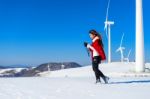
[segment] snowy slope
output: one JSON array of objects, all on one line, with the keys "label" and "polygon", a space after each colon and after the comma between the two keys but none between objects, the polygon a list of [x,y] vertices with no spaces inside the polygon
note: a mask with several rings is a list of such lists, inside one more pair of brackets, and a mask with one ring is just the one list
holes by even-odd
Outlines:
[{"label": "snowy slope", "polygon": [[80,78],[43,78],[45,77],[40,78],[36,77],[38,78],[13,78],[3,79],[5,78],[0,79],[0,99],[149,99],[150,95],[149,93],[150,91],[150,78],[111,78],[110,83],[111,84],[94,84],[94,80],[95,79],[86,77]]},{"label": "snowy slope", "polygon": [[27,68],[9,68],[7,69],[0,69],[0,73],[7,72],[5,71],[15,70],[16,72],[20,72],[22,70]]},{"label": "snowy slope", "polygon": [[14,73],[17,73],[24,69],[27,69],[25,68],[9,68],[7,69],[0,69],[0,76],[13,74],[9,71],[14,71]]},{"label": "snowy slope", "polygon": [[[103,63],[99,65],[100,70],[102,70],[107,76],[114,77],[122,77],[127,76],[131,77],[136,76],[150,76],[149,70],[145,70],[149,73],[136,74],[134,73],[135,67],[135,63],[131,62],[129,63],[123,62],[125,63],[121,62],[116,62],[112,63]],[[48,72],[44,72],[39,74],[40,76],[49,77],[92,77],[94,76],[91,64],[90,66],[87,66],[79,68],[69,69],[57,71]],[[150,64],[146,64],[146,67],[149,68],[150,68]]]},{"label": "snowy slope", "polygon": [[[134,67],[134,63],[113,63],[109,64],[103,63],[105,64],[100,65],[101,70],[112,78],[109,80],[109,84],[104,84],[103,82],[98,84],[94,84],[95,80],[91,66],[89,66],[78,68],[69,69],[51,72],[44,72],[40,74],[43,77],[35,77],[15,78],[1,78],[0,81],[0,99],[144,99],[149,99],[150,95],[149,93],[150,91],[150,77],[133,77],[135,76],[129,77],[125,77],[113,75],[115,73],[119,75],[121,74],[119,73],[133,73]],[[150,67],[148,63],[146,67]]]}]

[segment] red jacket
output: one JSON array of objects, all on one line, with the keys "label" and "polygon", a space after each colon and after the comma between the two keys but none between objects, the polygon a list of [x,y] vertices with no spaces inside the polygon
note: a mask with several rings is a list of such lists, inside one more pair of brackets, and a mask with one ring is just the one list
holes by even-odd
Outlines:
[{"label": "red jacket", "polygon": [[[104,50],[102,46],[103,45],[100,45],[99,41],[100,43],[100,39],[97,37],[95,37],[92,44],[91,43],[91,47],[93,47],[97,53],[98,53],[101,58],[101,60],[106,60],[106,58]],[[92,61],[94,57],[93,54],[93,49],[91,48],[89,48],[91,52],[92,56],[91,54],[92,58]]]}]

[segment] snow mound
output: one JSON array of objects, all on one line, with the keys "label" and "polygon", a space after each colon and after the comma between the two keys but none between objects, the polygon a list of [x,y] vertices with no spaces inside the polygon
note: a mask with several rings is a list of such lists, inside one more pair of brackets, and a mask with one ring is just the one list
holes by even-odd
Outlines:
[{"label": "snow mound", "polygon": [[[100,70],[106,75],[112,77],[150,77],[150,65],[148,62],[146,65],[146,72],[144,73],[135,73],[135,63],[133,62],[128,62],[130,63],[124,62],[115,62],[111,63],[103,63],[99,65]],[[93,77],[94,75],[92,68],[92,66],[90,65],[88,66],[81,67],[79,68],[67,69],[56,71],[49,71],[40,73],[37,75],[44,77]]]}]

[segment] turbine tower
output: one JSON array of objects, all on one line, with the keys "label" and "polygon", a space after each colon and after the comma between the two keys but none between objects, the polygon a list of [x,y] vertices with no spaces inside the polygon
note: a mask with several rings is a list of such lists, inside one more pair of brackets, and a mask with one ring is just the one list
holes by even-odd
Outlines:
[{"label": "turbine tower", "polygon": [[106,14],[106,19],[104,23],[105,25],[104,29],[106,32],[106,33],[108,40],[108,63],[112,62],[111,61],[111,25],[115,24],[114,23],[113,21],[108,21],[109,9],[110,4],[110,0],[108,2],[108,4]]},{"label": "turbine tower", "polygon": [[125,50],[125,47],[122,47],[122,42],[124,37],[124,33],[123,33],[120,44],[119,48],[115,51],[118,52],[120,52],[121,56],[121,62],[125,61],[124,60],[124,55],[123,50]]},{"label": "turbine tower", "polygon": [[135,67],[136,72],[144,72],[145,71],[145,67],[144,54],[144,39],[143,24],[143,13],[142,9],[143,11],[142,4],[142,0],[136,0],[136,54],[135,58],[136,62],[136,69]]},{"label": "turbine tower", "polygon": [[47,65],[48,71],[50,71],[50,66],[48,62],[48,67]]},{"label": "turbine tower", "polygon": [[61,69],[65,69],[65,66],[62,62],[61,67]]}]

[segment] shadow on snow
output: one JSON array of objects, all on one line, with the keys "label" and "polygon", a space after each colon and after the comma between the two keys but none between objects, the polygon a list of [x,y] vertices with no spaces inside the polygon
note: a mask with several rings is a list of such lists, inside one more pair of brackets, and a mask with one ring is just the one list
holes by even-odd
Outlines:
[{"label": "shadow on snow", "polygon": [[108,84],[125,84],[138,83],[150,83],[150,80],[137,80],[135,81],[125,81],[115,82],[111,82]]}]

